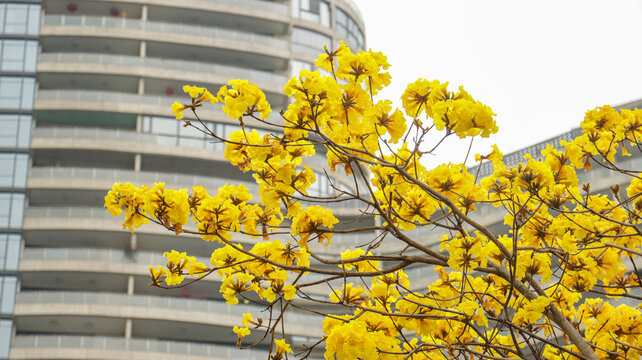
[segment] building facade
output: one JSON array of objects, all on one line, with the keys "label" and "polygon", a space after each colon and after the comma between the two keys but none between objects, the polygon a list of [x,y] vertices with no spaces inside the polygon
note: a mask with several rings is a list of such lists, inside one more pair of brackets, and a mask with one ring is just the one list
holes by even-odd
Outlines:
[{"label": "building facade", "polygon": [[[148,264],[163,264],[162,252],[175,248],[206,258],[213,249],[196,237],[176,237],[151,226],[132,235],[102,208],[104,195],[114,182],[130,182],[139,185],[163,181],[169,186],[187,188],[199,184],[213,190],[224,184],[243,184],[255,190],[252,179],[225,164],[222,145],[184,127],[169,115],[169,107],[174,100],[187,101],[181,89],[186,82],[216,90],[232,78],[246,78],[263,89],[275,110],[287,106],[288,99],[280,92],[290,75],[311,67],[324,45],[344,40],[354,51],[365,48],[364,27],[359,11],[349,0],[202,0],[182,1],[160,0],[17,0],[0,3],[0,358],[22,359],[109,358],[168,358],[178,356],[197,359],[265,358],[265,347],[237,353],[232,325],[239,325],[241,312],[260,313],[261,308],[249,304],[227,307],[213,279],[171,291],[149,287]],[[320,337],[320,318],[294,312],[286,320],[286,335],[295,346]],[[210,110],[200,113],[214,131],[223,136],[238,128],[219,111]],[[322,195],[332,191],[327,182],[320,182],[312,191]],[[313,161],[311,167],[320,171],[323,161]]]}]

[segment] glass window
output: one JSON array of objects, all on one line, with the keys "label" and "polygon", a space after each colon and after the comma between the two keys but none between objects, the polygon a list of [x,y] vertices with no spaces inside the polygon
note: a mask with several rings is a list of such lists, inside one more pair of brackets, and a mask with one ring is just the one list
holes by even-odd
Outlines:
[{"label": "glass window", "polygon": [[0,33],[8,34],[29,35],[35,36],[38,35],[40,19],[40,4],[4,4],[0,4]]},{"label": "glass window", "polygon": [[313,67],[312,64],[305,62],[294,60],[292,60],[290,65],[291,71],[291,76],[298,76],[300,72],[300,71],[305,70],[312,71]]},{"label": "glass window", "polygon": [[0,115],[0,135],[0,148],[28,148],[29,146],[31,125],[31,116],[27,115],[6,114]]},{"label": "glass window", "polygon": [[7,4],[5,24],[4,33],[11,34],[26,34],[27,25],[28,19],[28,9],[29,5],[19,4]]},{"label": "glass window", "polygon": [[24,188],[26,184],[28,155],[24,154],[0,153],[0,187],[8,188],[15,187]]},{"label": "glass window", "polygon": [[30,110],[33,106],[33,102],[35,86],[35,78],[7,77],[0,77],[0,108],[5,109],[21,109]]},{"label": "glass window", "polygon": [[9,71],[22,72],[35,72],[37,55],[37,41],[33,40],[7,40],[0,40],[0,71],[11,72]]},{"label": "glass window", "polygon": [[29,16],[27,28],[27,34],[32,35],[38,35],[39,33],[40,19],[41,9],[40,5],[29,5]]},{"label": "glass window", "polygon": [[365,45],[365,39],[363,34],[356,22],[351,18],[342,10],[336,7],[336,29],[338,33],[344,36],[344,41],[350,46],[354,48],[358,51],[364,50]]},{"label": "glass window", "polygon": [[319,23],[330,28],[331,24],[330,6],[328,2],[324,0],[292,0],[292,13],[293,17]]},{"label": "glass window", "polygon": [[2,55],[1,59],[0,68],[3,71],[21,71],[23,66],[23,62],[25,49],[25,42],[18,40],[2,40],[0,42],[2,45]]},{"label": "glass window", "polygon": [[20,235],[14,234],[0,234],[0,269],[16,271],[18,266],[19,259],[19,255],[21,244],[21,239]]},{"label": "glass window", "polygon": [[12,334],[12,320],[0,320],[0,358],[9,358],[9,352]]},{"label": "glass window", "polygon": [[19,229],[22,227],[22,223],[24,211],[24,205],[25,195],[21,193],[0,193],[0,228],[6,228]]},{"label": "glass window", "polygon": [[177,135],[178,123],[179,123],[176,119],[167,118],[153,117],[151,124],[151,133],[157,134],[170,135]]},{"label": "glass window", "polygon": [[324,45],[332,45],[332,39],[329,37],[319,33],[305,29],[294,27],[292,36],[293,46],[293,51],[307,53],[315,56],[324,52]]},{"label": "glass window", "polygon": [[17,282],[17,278],[12,276],[0,276],[0,313],[5,314],[9,314],[13,313],[13,308],[14,308],[16,288]]}]

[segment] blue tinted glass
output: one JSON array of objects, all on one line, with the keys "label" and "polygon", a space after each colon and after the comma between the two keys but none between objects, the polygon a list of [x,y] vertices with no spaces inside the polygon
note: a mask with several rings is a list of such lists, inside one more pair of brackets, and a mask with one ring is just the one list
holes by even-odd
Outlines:
[{"label": "blue tinted glass", "polygon": [[29,4],[7,4],[6,11],[4,33],[9,34],[26,34],[28,17]]},{"label": "blue tinted glass", "polygon": [[21,103],[20,108],[23,109],[32,109],[33,105],[35,86],[35,78],[23,78],[22,81],[23,82],[22,89]]},{"label": "blue tinted glass", "polygon": [[11,204],[11,193],[0,193],[0,227],[7,228],[9,223],[9,219]]},{"label": "blue tinted glass", "polygon": [[25,51],[25,41],[21,40],[2,40],[0,42],[2,45],[0,63],[0,70],[5,71],[22,71],[23,67]]},{"label": "blue tinted glass", "polygon": [[30,135],[32,124],[32,117],[29,115],[20,115],[18,123],[18,131],[16,139],[17,140],[16,145],[19,148],[28,148],[30,144]]},{"label": "blue tinted glass", "polygon": [[17,115],[0,115],[0,127],[3,131],[0,134],[0,148],[6,147],[7,148],[15,147],[17,141],[17,137],[19,124]]},{"label": "blue tinted glass", "polygon": [[2,277],[2,295],[0,299],[0,313],[7,314],[11,314],[13,311],[15,301],[15,297],[17,281],[17,277]]},{"label": "blue tinted glass", "polygon": [[6,250],[4,268],[7,270],[11,270],[15,271],[18,267],[19,258],[19,254],[21,246],[21,240],[19,235],[11,234],[13,235],[8,235]]},{"label": "blue tinted glass", "polygon": [[0,4],[0,34],[5,32],[4,31],[5,16],[6,10],[6,4]]},{"label": "blue tinted glass", "polygon": [[38,46],[37,41],[26,41],[26,45],[23,71],[28,72],[35,72],[36,68],[36,64],[38,53]]},{"label": "blue tinted glass", "polygon": [[15,163],[15,154],[0,153],[0,187],[5,187],[5,188],[13,186],[13,179]]},{"label": "blue tinted glass", "polygon": [[36,36],[39,32],[40,16],[41,11],[40,10],[40,5],[35,5],[33,4],[29,6],[29,11],[27,27],[27,34]]},{"label": "blue tinted glass", "polygon": [[18,109],[20,105],[20,97],[22,84],[20,78],[14,77],[0,77],[0,108]]},{"label": "blue tinted glass", "polygon": [[21,193],[14,193],[11,205],[11,211],[9,225],[10,228],[18,229],[22,228],[24,211],[24,205],[25,195]]},{"label": "blue tinted glass", "polygon": [[13,182],[13,186],[17,188],[23,188],[26,186],[28,163],[28,154],[18,154],[16,155]]},{"label": "blue tinted glass", "polygon": [[0,357],[4,358],[8,358],[9,354],[9,350],[11,341],[12,331],[12,320],[0,320]]}]

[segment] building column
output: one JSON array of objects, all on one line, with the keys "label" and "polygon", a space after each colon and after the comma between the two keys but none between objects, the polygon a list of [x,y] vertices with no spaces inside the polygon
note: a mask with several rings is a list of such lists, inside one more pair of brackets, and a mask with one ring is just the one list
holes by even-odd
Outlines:
[{"label": "building column", "polygon": [[127,292],[128,296],[132,296],[134,293],[134,277],[133,275],[129,275],[128,277],[127,286]]},{"label": "building column", "polygon": [[131,234],[130,241],[130,249],[128,250],[135,251],[137,248],[137,238],[136,234]]},{"label": "building column", "polygon": [[132,326],[132,320],[128,318],[125,323],[125,333],[124,335],[125,339],[129,339],[131,338]]},{"label": "building column", "polygon": [[140,44],[139,51],[139,56],[142,57],[146,57],[146,41],[144,40],[142,40]]}]

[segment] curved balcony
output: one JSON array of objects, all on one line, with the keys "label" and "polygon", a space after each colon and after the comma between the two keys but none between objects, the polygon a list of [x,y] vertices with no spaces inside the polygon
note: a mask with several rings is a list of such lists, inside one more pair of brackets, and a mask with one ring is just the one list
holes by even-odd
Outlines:
[{"label": "curved balcony", "polygon": [[[113,217],[104,208],[92,207],[27,207],[25,211],[23,227],[26,233],[41,231],[71,231],[128,232],[128,230],[122,230],[123,216]],[[354,233],[352,234],[335,234],[332,239],[333,247],[327,248],[321,245],[317,247],[315,243],[310,245],[315,247],[314,251],[322,254],[339,256],[337,251],[367,243],[376,237],[370,233]],[[136,230],[136,234],[174,236],[161,226],[147,225]],[[250,244],[257,242],[249,236],[236,234],[233,241]],[[182,234],[181,237],[199,239],[198,235]],[[402,244],[393,245],[394,249],[400,248]],[[281,240],[288,237],[280,236]],[[350,211],[354,214],[354,207]]]},{"label": "curved balcony", "polygon": [[[149,266],[163,265],[167,260],[162,256],[162,251],[130,251],[111,249],[87,248],[42,248],[26,247],[22,253],[20,266],[21,280],[24,286],[31,288],[75,289],[70,282],[83,283],[90,283],[93,278],[93,291],[125,292],[127,288],[127,278],[121,275],[131,275],[135,276],[134,289],[135,294],[158,294],[155,289],[149,287]],[[203,298],[216,299],[222,299],[219,291],[221,280],[215,274],[204,278],[200,281],[191,285],[189,291]],[[308,293],[318,296],[327,296],[330,290],[326,287],[307,288]],[[172,290],[160,290],[162,295],[169,296],[185,296],[179,288]],[[308,274],[305,281],[322,280],[322,275]],[[209,257],[196,257],[197,261],[209,264]],[[332,281],[333,286],[341,286],[341,280]],[[43,284],[55,284],[52,286],[43,286]],[[100,268],[100,273],[96,273],[96,268]],[[67,279],[70,275],[74,279]],[[81,286],[80,290],[87,290]]]},{"label": "curved balcony", "polygon": [[41,30],[41,36],[74,36],[130,39],[156,41],[204,47],[218,48],[246,53],[250,53],[277,58],[289,58],[289,41],[271,36],[220,28],[162,22],[144,21],[134,19],[107,17],[52,15],[44,15]]},{"label": "curved balcony", "polygon": [[148,185],[159,182],[164,182],[168,188],[190,188],[197,185],[201,185],[212,192],[221,187],[229,184],[246,186],[254,194],[258,194],[258,187],[256,183],[207,176],[185,175],[179,174],[113,169],[73,167],[34,167],[29,170],[28,188],[38,188],[89,189],[102,191],[111,187],[114,182],[130,182],[137,186]]},{"label": "curved balcony", "polygon": [[122,55],[86,53],[40,53],[38,60],[38,69],[39,73],[48,72],[70,72],[77,73],[81,72],[107,74],[119,74],[168,79],[195,83],[224,84],[231,79],[246,79],[255,84],[265,91],[271,92],[283,96],[282,90],[289,77],[273,73],[232,66],[191,61],[165,59]]},{"label": "curved balcony", "polygon": [[[108,151],[123,153],[136,153],[176,158],[183,157],[228,163],[224,157],[224,143],[214,142],[204,138],[194,138],[134,132],[130,130],[75,127],[44,127],[33,130],[31,148],[45,150],[57,149],[64,150],[72,149],[85,150]],[[180,180],[183,176],[161,175],[135,175],[141,176],[141,181],[149,179],[181,182],[181,185],[190,184],[191,180],[203,180],[203,185],[212,183],[204,177],[185,176],[186,181]],[[305,159],[305,164],[315,171],[319,180],[326,175],[321,175],[326,166],[325,156],[315,155]],[[353,187],[349,178],[329,173],[335,185],[349,189]],[[338,203],[332,203],[330,207],[344,209],[357,208],[362,205],[355,201],[345,201]],[[311,189],[315,195],[330,194],[335,191],[329,186],[317,190]],[[255,193],[259,193],[256,186],[253,182],[240,182],[236,180],[228,180],[227,182],[242,183]],[[115,177],[110,179],[124,181],[124,178]],[[90,175],[87,171],[78,174]],[[227,129],[227,134],[234,129]],[[106,171],[100,173],[106,175]],[[143,158],[143,169],[145,164]]]},{"label": "curved balcony", "polygon": [[[146,320],[154,320],[167,322],[168,327],[174,322],[182,323],[186,327],[190,324],[198,324],[221,327],[231,327],[239,324],[243,313],[253,313],[256,317],[269,315],[262,313],[263,306],[239,304],[231,306],[221,301],[217,301],[161,296],[135,295],[87,292],[49,291],[27,291],[17,293],[14,313],[20,329],[20,317],[31,316],[79,316],[128,318]],[[307,334],[311,336],[322,337],[321,324],[323,317],[289,311],[284,315],[286,335]],[[230,329],[221,329],[221,335],[229,339],[235,337]],[[209,335],[200,335],[203,341],[209,338],[216,338]],[[154,329],[147,329],[148,336],[154,336]],[[199,331],[195,328],[187,330]]]},{"label": "curved balcony", "polygon": [[161,359],[174,360],[178,357],[199,360],[234,359],[263,360],[267,352],[252,349],[242,350],[229,346],[192,342],[188,342],[148,339],[127,339],[120,337],[83,336],[63,335],[16,335],[13,340],[10,356],[11,359],[93,359],[97,360],[114,359],[131,359],[152,360]]},{"label": "curved balcony", "polygon": [[[130,251],[111,249],[85,248],[28,248],[23,249],[21,260],[26,261],[51,261],[62,260],[69,261],[78,260],[98,262],[106,262],[122,264],[140,264],[145,266],[144,270],[148,273],[147,266],[155,264],[163,264],[166,260],[160,252],[154,252],[138,251],[134,252]],[[196,257],[196,260],[208,264],[211,259],[204,257]]]},{"label": "curved balcony", "polygon": [[[86,90],[37,90],[34,106],[34,110],[64,110],[95,111],[115,113],[142,114],[167,117],[171,115],[171,104],[176,100],[180,100],[176,97],[143,95],[128,93]],[[199,111],[199,116],[204,119],[225,123],[235,123],[218,108],[209,107]],[[192,114],[185,112],[185,118],[194,119]]]},{"label": "curved balcony", "polygon": [[353,20],[357,21],[361,26],[363,29],[363,17],[361,12],[359,8],[353,0],[339,0],[336,2],[340,4],[342,3],[346,5],[342,6],[345,11],[347,7],[355,16],[353,16]]}]

